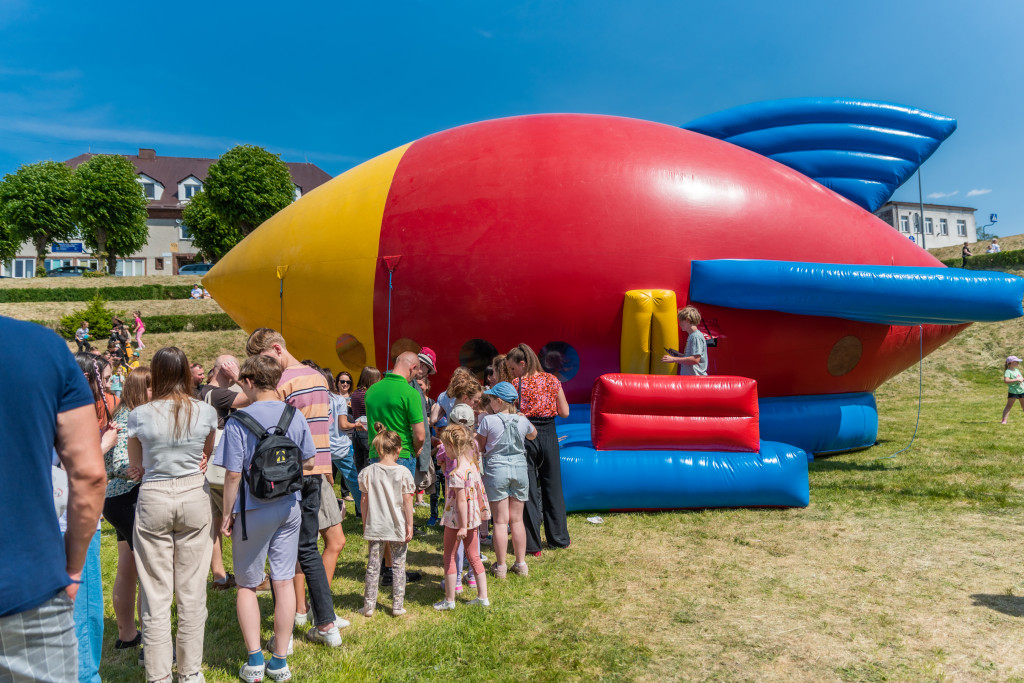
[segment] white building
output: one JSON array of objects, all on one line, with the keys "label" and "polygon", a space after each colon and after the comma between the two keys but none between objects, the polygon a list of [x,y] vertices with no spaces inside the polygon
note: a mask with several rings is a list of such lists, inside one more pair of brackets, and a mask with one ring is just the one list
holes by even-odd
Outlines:
[{"label": "white building", "polygon": [[924,241],[923,246],[928,249],[962,244],[968,242],[972,243],[977,241],[977,229],[974,213],[976,209],[968,207],[931,204],[924,204],[924,217],[923,226],[920,218],[921,208],[918,203],[889,201],[876,211],[875,215],[909,238],[912,236],[919,245]]},{"label": "white building", "polygon": [[[138,155],[124,155],[135,166],[138,181],[142,186],[149,201],[147,222],[149,237],[147,245],[130,258],[117,260],[117,275],[133,276],[148,275],[176,275],[181,266],[193,261],[196,257],[188,227],[182,223],[182,211],[189,200],[202,189],[209,167],[217,160],[211,159],[179,157],[157,157],[154,149],[139,149]],[[56,267],[78,265],[96,268],[99,263],[80,239],[51,244],[50,253],[42,265],[48,270]],[[330,180],[331,176],[311,163],[287,163],[295,188],[295,198]],[[33,277],[36,269],[36,251],[30,241],[22,245],[15,260],[0,265],[0,275],[18,278]],[[74,168],[96,155],[83,154],[64,162]]]}]

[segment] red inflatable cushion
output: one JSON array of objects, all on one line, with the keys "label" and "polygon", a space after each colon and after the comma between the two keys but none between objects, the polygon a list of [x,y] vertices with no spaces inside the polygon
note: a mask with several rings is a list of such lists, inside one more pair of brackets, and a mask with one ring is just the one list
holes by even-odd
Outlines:
[{"label": "red inflatable cushion", "polygon": [[592,442],[597,450],[660,450],[757,452],[759,448],[759,431],[756,381],[749,378],[729,376],[696,377],[623,374],[606,374],[598,378],[593,387],[591,405],[591,430]]}]

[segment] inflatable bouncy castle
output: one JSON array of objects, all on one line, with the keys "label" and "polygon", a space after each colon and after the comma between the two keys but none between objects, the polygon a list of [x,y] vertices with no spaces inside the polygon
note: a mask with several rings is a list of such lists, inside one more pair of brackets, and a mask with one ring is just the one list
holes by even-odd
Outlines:
[{"label": "inflatable bouncy castle", "polygon": [[[567,114],[527,116],[481,122],[430,135],[368,161],[312,191],[258,228],[210,270],[203,283],[244,330],[267,325],[282,330],[294,354],[355,373],[367,364],[385,368],[398,353],[430,345],[438,354],[437,392],[460,363],[480,372],[493,356],[523,341],[538,350],[545,367],[560,379],[573,410],[560,426],[564,494],[568,510],[807,505],[809,455],[871,446],[878,435],[874,389],[974,323],[1022,316],[1023,279],[1003,274],[949,269],[872,214],[956,128],[952,119],[909,107],[838,99],[798,99],[750,105],[695,121],[684,128],[625,118]],[[709,348],[709,378],[675,377],[660,356],[681,344],[676,309],[688,303],[699,307]]]}]

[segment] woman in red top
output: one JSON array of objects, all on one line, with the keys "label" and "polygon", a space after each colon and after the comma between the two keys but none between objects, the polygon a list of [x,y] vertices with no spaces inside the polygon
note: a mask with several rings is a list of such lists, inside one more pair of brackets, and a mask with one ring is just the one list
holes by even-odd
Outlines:
[{"label": "woman in red top", "polygon": [[560,471],[560,451],[554,421],[555,417],[569,417],[569,407],[559,380],[544,371],[535,352],[527,344],[519,344],[506,354],[505,365],[513,377],[512,382],[519,394],[519,410],[536,428],[538,433],[536,439],[526,442],[530,492],[524,511],[527,540],[527,552],[539,557],[541,552],[540,524],[543,519],[548,546],[564,549],[570,545]]}]

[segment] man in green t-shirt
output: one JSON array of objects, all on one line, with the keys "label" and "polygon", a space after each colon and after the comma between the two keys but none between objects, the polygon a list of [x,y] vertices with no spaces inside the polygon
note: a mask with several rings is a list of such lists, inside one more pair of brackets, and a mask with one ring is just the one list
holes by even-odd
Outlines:
[{"label": "man in green t-shirt", "polygon": [[420,361],[415,353],[405,352],[396,359],[393,370],[385,375],[383,379],[370,387],[367,391],[365,399],[368,434],[371,443],[370,462],[376,462],[377,455],[372,448],[372,442],[376,434],[375,424],[379,422],[389,429],[398,433],[402,442],[402,450],[399,460],[415,477],[416,461],[414,455],[419,452],[426,438],[426,431],[420,393],[408,383],[417,371]]}]

